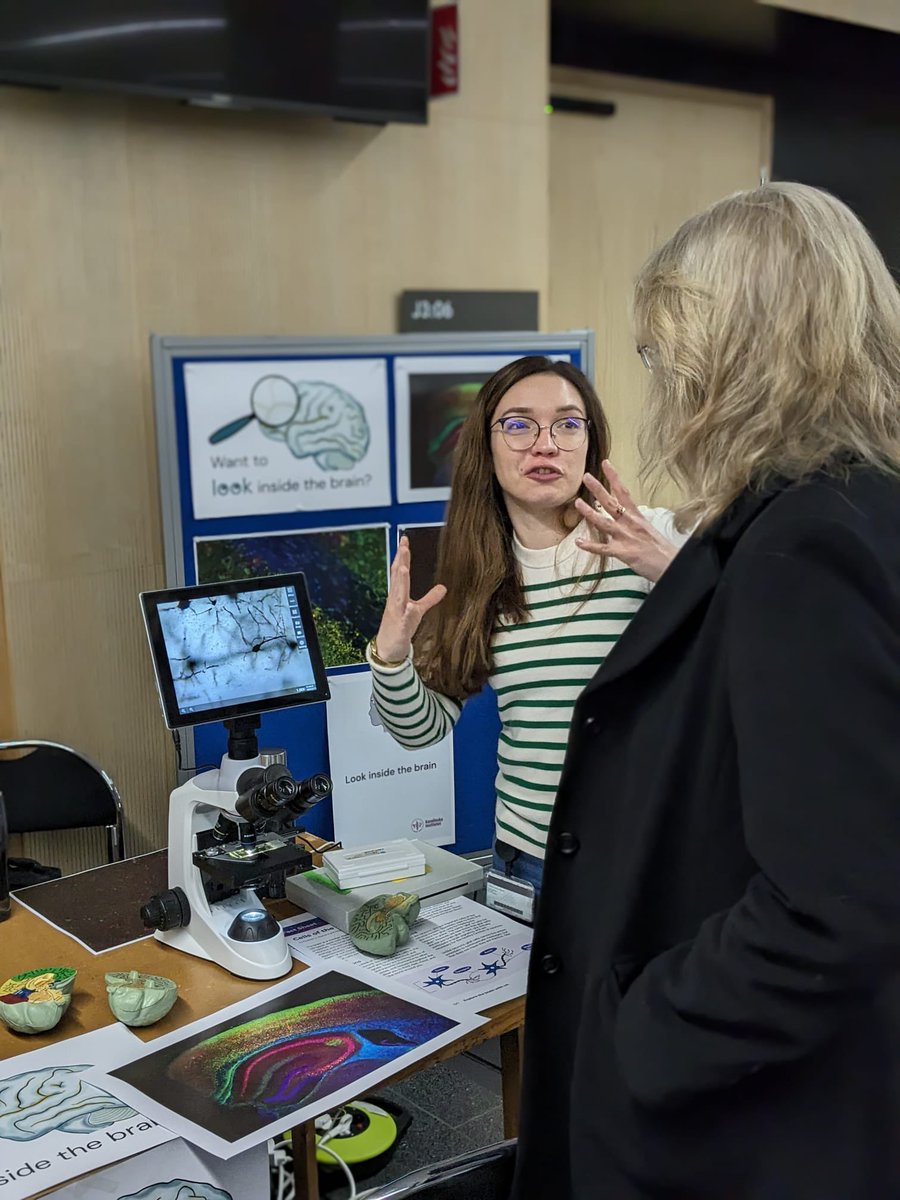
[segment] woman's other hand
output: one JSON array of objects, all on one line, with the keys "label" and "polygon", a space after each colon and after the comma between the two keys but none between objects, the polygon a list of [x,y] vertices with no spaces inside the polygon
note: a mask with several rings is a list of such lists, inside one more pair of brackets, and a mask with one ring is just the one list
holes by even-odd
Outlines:
[{"label": "woman's other hand", "polygon": [[404,536],[400,540],[397,553],[391,565],[389,593],[383,616],[375,641],[378,657],[389,662],[402,662],[408,657],[412,640],[425,614],[442,600],[446,594],[446,587],[440,584],[433,586],[420,600],[411,600],[410,595],[410,569],[411,557],[408,539]]},{"label": "woman's other hand", "polygon": [[610,485],[609,491],[593,476],[587,473],[584,477],[584,484],[597,501],[597,506],[591,506],[579,498],[575,502],[576,509],[594,530],[591,536],[577,539],[577,544],[588,552],[615,557],[643,577],[653,582],[660,578],[679,549],[653,526],[642,513],[611,463],[604,461],[603,468]]}]

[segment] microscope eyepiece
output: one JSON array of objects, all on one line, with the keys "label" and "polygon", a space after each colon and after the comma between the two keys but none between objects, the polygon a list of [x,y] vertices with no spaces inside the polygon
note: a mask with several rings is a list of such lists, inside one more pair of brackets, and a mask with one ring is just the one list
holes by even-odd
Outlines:
[{"label": "microscope eyepiece", "polygon": [[295,816],[300,816],[329,795],[332,789],[331,779],[325,774],[317,773],[298,783],[296,795],[286,805]]},{"label": "microscope eyepiece", "polygon": [[289,816],[299,816],[331,793],[331,782],[327,775],[317,774],[299,782],[293,779],[287,767],[282,764],[273,764],[265,768],[250,768],[241,775],[237,782],[238,799],[235,806],[238,814],[244,821],[264,821],[281,814],[286,820]]}]

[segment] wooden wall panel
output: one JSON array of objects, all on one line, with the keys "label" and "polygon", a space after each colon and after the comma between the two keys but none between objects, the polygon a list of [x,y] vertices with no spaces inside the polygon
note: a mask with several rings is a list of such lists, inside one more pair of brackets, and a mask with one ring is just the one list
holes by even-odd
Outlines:
[{"label": "wooden wall panel", "polygon": [[[649,253],[687,217],[719,197],[756,184],[770,160],[771,104],[767,98],[659,83],[568,68],[552,68],[552,94],[614,102],[615,116],[604,117],[556,112],[550,119],[550,284],[549,323],[552,328],[592,327],[597,333],[597,384],[613,430],[613,461],[638,493],[635,435],[647,379],[635,349],[630,313],[633,280]],[[673,493],[662,491],[658,503],[673,499]]]},{"label": "wooden wall panel", "polygon": [[[148,348],[150,332],[186,335],[393,333],[397,293],[405,287],[537,288],[546,307],[548,252],[547,2],[539,0],[461,0],[462,92],[433,102],[429,126],[378,128],[274,114],[205,111],[149,100],[0,89],[0,430],[0,575],[11,690],[0,721],[15,721],[16,733],[71,743],[101,762],[118,781],[128,812],[131,850],[139,852],[162,844],[174,759],[158,708],[138,610],[137,592],[164,582]],[[72,870],[97,858],[90,834],[25,840],[25,851]]]}]

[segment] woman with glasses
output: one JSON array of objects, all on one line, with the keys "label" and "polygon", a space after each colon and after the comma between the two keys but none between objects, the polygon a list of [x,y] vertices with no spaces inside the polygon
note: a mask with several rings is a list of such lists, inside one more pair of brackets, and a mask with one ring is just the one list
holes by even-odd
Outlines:
[{"label": "woman with glasses", "polygon": [[392,566],[390,593],[379,630],[368,649],[375,701],[383,724],[403,746],[430,745],[451,733],[464,701],[489,682],[497,696],[501,721],[496,788],[496,868],[539,891],[546,838],[574,702],[676,553],[668,512],[637,508],[607,461],[610,434],[598,397],[585,375],[571,364],[532,355],[505,366],[484,384],[462,431],[456,452],[451,497],[440,544],[436,586],[418,601],[410,596],[410,550],[404,538]]},{"label": "woman with glasses", "polygon": [[697,529],[578,701],[551,828],[529,981],[522,1116],[513,1200],[590,1197],[632,1200],[898,1200],[900,1181],[900,294],[879,252],[856,217],[836,198],[800,184],[777,183],[727,198],[690,220],[650,259],[638,278],[634,322],[653,369],[642,439],[644,461],[673,475],[687,498],[677,519]]}]

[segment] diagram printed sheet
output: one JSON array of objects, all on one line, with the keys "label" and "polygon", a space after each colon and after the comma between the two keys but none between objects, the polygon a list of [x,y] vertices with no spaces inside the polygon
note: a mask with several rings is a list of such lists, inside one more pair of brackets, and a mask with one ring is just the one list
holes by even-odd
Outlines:
[{"label": "diagram printed sheet", "polygon": [[269,1195],[270,1186],[267,1148],[263,1144],[226,1161],[199,1150],[182,1139],[176,1139],[165,1146],[152,1150],[82,1179],[54,1193],[56,1200],[252,1200],[261,1200]]},{"label": "diagram printed sheet", "polygon": [[411,941],[389,958],[378,958],[359,952],[346,934],[317,917],[305,914],[281,922],[292,956],[309,965],[323,963],[342,964],[353,969],[361,967],[420,992],[438,995],[446,1002],[479,1012],[525,994],[531,946],[531,929],[463,896],[425,907],[411,931]]},{"label": "diagram printed sheet", "polygon": [[439,997],[423,996],[396,982],[377,978],[370,972],[314,968],[294,975],[212,1015],[150,1042],[115,1069],[91,1077],[125,1103],[135,1105],[198,1148],[228,1159],[357,1096],[479,1027],[484,1018],[449,1007]]},{"label": "diagram printed sheet", "polygon": [[0,1195],[5,1200],[19,1200],[170,1140],[174,1134],[86,1078],[86,1072],[97,1067],[104,1069],[143,1051],[143,1043],[122,1024],[116,1024],[4,1060],[0,1065]]}]

